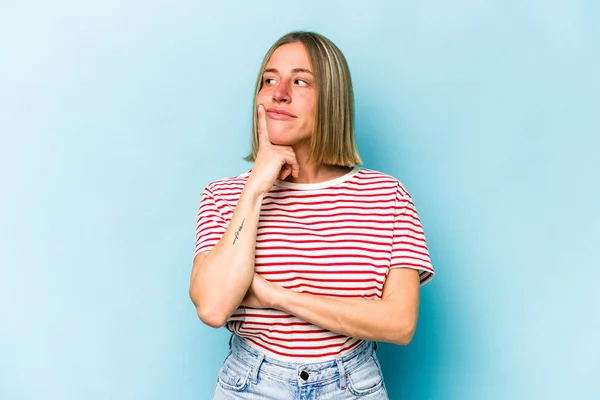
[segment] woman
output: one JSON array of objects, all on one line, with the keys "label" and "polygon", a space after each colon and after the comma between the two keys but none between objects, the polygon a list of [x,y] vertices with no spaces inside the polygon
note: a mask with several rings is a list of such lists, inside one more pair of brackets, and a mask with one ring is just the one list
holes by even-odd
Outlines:
[{"label": "woman", "polygon": [[412,339],[417,320],[420,285],[432,279],[433,273],[423,231],[409,194],[397,179],[376,171],[358,167],[361,162],[354,141],[353,94],[349,70],[344,56],[330,40],[316,33],[292,32],[279,39],[266,54],[256,84],[252,152],[246,159],[255,163],[251,170],[236,177],[218,180],[208,185],[203,193],[199,210],[196,246],[190,286],[190,296],[202,321],[212,327],[226,326],[231,332],[230,351],[219,372],[214,399],[343,399],[354,398],[387,399],[387,393],[376,354],[376,340],[405,345]]}]

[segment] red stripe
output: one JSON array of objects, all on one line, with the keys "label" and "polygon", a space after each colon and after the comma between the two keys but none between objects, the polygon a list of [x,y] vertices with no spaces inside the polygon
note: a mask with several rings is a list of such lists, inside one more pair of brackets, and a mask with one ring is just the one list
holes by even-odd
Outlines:
[{"label": "red stripe", "polygon": [[[293,230],[305,230],[309,232],[320,231],[329,231],[341,229],[347,229],[345,230],[354,229],[368,229],[378,231],[385,231],[389,232],[391,230],[380,227],[378,228],[374,227],[354,226],[339,226],[335,227],[331,227],[321,228],[316,228],[294,227]],[[285,232],[285,230],[290,230],[290,226],[270,225],[268,226],[259,226],[258,230],[264,231],[266,229],[279,229]],[[391,231],[390,234],[381,237],[391,238],[392,236]],[[355,231],[354,235],[358,235]]]},{"label": "red stripe", "polygon": [[[354,210],[363,210],[367,211],[380,210],[390,211],[390,207],[361,207],[353,205],[352,207],[345,207],[344,204],[329,208],[320,208],[316,209],[312,208],[294,208],[294,213],[309,212],[313,213],[319,211],[317,212],[333,211],[342,209],[347,208]],[[267,213],[273,211],[288,212],[291,210],[283,208],[275,208],[269,208],[261,209],[261,215],[273,215]],[[395,215],[395,213],[380,214],[383,215]],[[361,215],[360,213],[356,213],[357,215]],[[380,205],[380,202],[375,203]]]},{"label": "red stripe", "polygon": [[[320,238],[335,237],[343,237],[348,236],[355,237],[359,235],[354,232],[339,232],[327,234],[318,234],[312,231],[303,233],[299,232],[276,232],[278,233],[270,232],[257,232],[257,237],[261,236],[270,235],[274,235],[279,234],[287,236],[306,236],[308,235]],[[361,233],[360,236],[363,237],[368,236],[366,237],[381,238],[387,240],[391,240],[393,236],[389,235],[380,235],[369,232],[370,233]],[[267,241],[275,241],[278,239],[270,239]]]},{"label": "red stripe", "polygon": [[381,230],[390,230],[391,220],[387,221],[367,219],[348,219],[332,220],[328,218],[323,221],[307,221],[307,219],[313,217],[302,217],[303,222],[290,221],[275,219],[269,219],[261,218],[259,228],[264,226],[266,224],[281,223],[285,223],[289,225],[284,229],[297,229],[306,225],[310,225],[311,229],[316,229],[313,227],[320,225],[326,225],[341,224],[340,228],[347,228],[346,224],[354,223],[359,224],[370,224],[367,227],[363,226],[357,227],[363,229],[368,228],[372,229],[374,228],[371,224],[378,224],[383,226],[376,229]]},{"label": "red stripe", "polygon": [[256,271],[261,275],[273,275],[294,273],[299,275],[304,274],[326,274],[330,275],[339,274],[341,275],[346,274],[352,274],[356,275],[363,274],[367,274],[379,276],[386,276],[386,272],[381,273],[374,271],[346,271],[348,270],[340,271],[304,270],[291,270],[287,270],[273,271]]},{"label": "red stripe", "polygon": [[307,291],[300,291],[300,293],[315,295],[320,296],[324,296],[324,295],[332,297],[353,298],[357,299],[370,298],[375,297],[380,299],[383,295],[378,293],[367,295],[354,295],[334,294],[330,294],[332,293],[326,294]]},{"label": "red stripe", "polygon": [[[425,240],[419,239],[419,240],[415,242],[411,241],[404,241],[394,242],[392,247],[399,248],[398,244],[399,245],[410,245],[416,247],[421,248],[427,251],[427,248],[425,244]],[[416,251],[407,249],[402,249],[406,251],[411,251],[417,253]],[[423,253],[421,254],[428,255],[428,253],[427,253]]]},{"label": "red stripe", "polygon": [[[309,295],[361,299],[380,299],[389,268],[405,267],[418,269],[421,283],[429,280],[433,275],[423,228],[412,199],[401,183],[391,176],[372,170],[361,168],[356,174],[337,186],[316,191],[305,191],[276,185],[263,199],[259,224],[256,234],[255,270],[264,277],[291,290]],[[283,312],[242,307],[228,320],[227,327],[268,353],[285,358],[304,357],[317,360],[340,354],[358,345],[362,341],[323,329]],[[208,185],[203,193],[198,211],[195,249],[210,249],[221,239],[232,217],[240,195],[250,175],[250,171],[237,177],[219,180]],[[317,354],[305,354],[315,350]],[[290,355],[290,351],[299,353]]]},{"label": "red stripe", "polygon": [[[277,254],[256,254],[255,259],[285,258],[310,259],[317,259],[340,258],[347,258],[364,259],[376,261],[389,261],[389,256],[383,257],[373,257],[365,255],[359,254],[354,254],[350,255],[346,254],[334,254],[318,255],[304,254],[300,255],[291,253],[292,254],[275,253]],[[358,263],[353,262],[353,266]],[[329,249],[332,251],[338,249]],[[271,250],[267,248],[263,250]],[[310,251],[312,252],[312,248]]]},{"label": "red stripe", "polygon": [[[305,251],[315,252],[318,251],[351,250],[373,251],[373,249],[364,248],[353,246],[317,247],[312,247],[307,248],[286,246],[256,246],[256,250],[266,250],[270,251],[279,250]],[[314,244],[316,241],[306,241]],[[382,253],[386,253],[386,251],[381,251]],[[322,242],[316,242],[320,244]],[[347,241],[344,242],[347,243]]]},{"label": "red stripe", "polygon": [[[243,326],[239,330],[239,334],[246,333],[254,337],[261,337],[272,340],[279,340],[289,342],[317,342],[327,340],[331,340],[338,339],[346,337],[342,335],[335,335],[324,337],[303,337],[300,339],[295,339],[283,338],[270,335],[266,332],[272,333],[274,331],[266,331],[262,329],[254,328],[255,332],[251,332]],[[291,332],[280,331],[286,335],[290,335]]]},{"label": "red stripe", "polygon": [[[358,262],[353,262],[350,266],[348,262],[327,263],[305,262],[288,262],[284,264],[287,266],[291,265],[298,266],[330,267],[337,266],[353,267],[364,266],[376,268],[387,268],[387,265],[379,266],[372,263]],[[255,267],[266,267],[273,266],[277,267],[282,265],[282,263],[275,263],[255,262]],[[309,270],[305,272],[312,273],[317,273],[321,272],[330,273],[334,272],[337,273],[356,273],[356,271],[315,271]],[[369,273],[372,271],[365,271]]]},{"label": "red stripe", "polygon": [[288,322],[290,323],[278,322],[268,321],[268,322],[252,320],[250,321],[244,321],[244,326],[251,324],[252,325],[258,325],[271,327],[274,326],[313,326],[313,325],[307,322]]},{"label": "red stripe", "polygon": [[[314,202],[287,202],[283,203],[273,202],[266,202],[262,203],[262,207],[268,209],[266,206],[274,205],[279,206],[292,207],[298,205],[304,206],[311,205],[309,206],[324,205],[336,205],[340,206],[344,204],[374,204],[381,205],[383,201],[382,199],[367,200],[361,198],[356,200],[351,199],[337,200],[325,200]],[[394,203],[394,200],[387,200],[388,203]],[[278,200],[286,199],[283,197],[279,197]],[[333,197],[340,197],[338,196],[330,196]],[[375,194],[370,197],[376,196]]]},{"label": "red stripe", "polygon": [[418,220],[416,222],[408,220],[404,220],[400,221],[396,221],[395,224],[394,228],[397,229],[401,227],[402,227],[403,224],[407,224],[411,225],[416,228],[421,232],[420,229],[421,229],[421,225]]},{"label": "red stripe", "polygon": [[[306,334],[327,333],[332,333],[329,331],[324,329],[310,330],[282,330],[270,329],[267,331],[272,333],[293,334]],[[258,332],[262,332],[265,330],[261,328],[258,328],[243,326],[239,329],[243,329],[248,331],[253,330],[260,331]]]},{"label": "red stripe", "polygon": [[421,282],[421,284],[429,280],[433,275],[432,273],[428,272],[421,274],[420,284]]},{"label": "red stripe", "polygon": [[[207,231],[209,232],[198,234],[197,237],[197,241],[206,240],[205,238],[216,235],[220,235],[221,236],[225,233],[219,232]],[[220,240],[220,236],[216,238],[217,241]]]},{"label": "red stripe", "polygon": [[398,255],[392,257],[391,262],[392,264],[396,264],[400,261],[397,260],[411,260],[420,261],[424,263],[429,263],[429,259],[421,259],[421,258],[404,255]]},{"label": "red stripe", "polygon": [[[395,193],[391,193],[391,190],[386,193],[386,189],[392,189],[390,188],[382,187],[380,188],[374,188],[369,191],[369,190],[354,188],[344,188],[343,191],[329,192],[325,194],[323,193],[316,193],[297,191],[285,191],[291,194],[288,195],[280,196],[275,196],[268,194],[264,196],[264,200],[278,200],[274,202],[264,204],[280,204],[276,202],[282,200],[301,199],[303,200],[327,197],[329,198],[358,197],[367,194],[372,197],[378,196],[379,197],[385,197],[395,201]],[[285,202],[283,205],[287,206],[295,203],[291,202]],[[361,200],[361,204],[366,202]],[[321,204],[319,203],[311,203],[314,204]]]},{"label": "red stripe", "polygon": [[[312,285],[304,283],[301,284],[299,284],[288,286],[283,286],[284,288],[289,289],[296,289],[302,287],[308,287],[316,289],[321,289],[325,291],[329,290],[330,292],[337,291],[364,291],[382,289],[378,286],[358,287],[341,287],[337,286],[333,287],[325,287],[316,285]],[[329,295],[336,296],[339,294],[327,293],[320,293],[320,295],[326,294]]]},{"label": "red stripe", "polygon": [[203,220],[202,222],[197,225],[196,233],[207,230],[218,229],[224,231],[224,226],[225,222],[220,223],[220,222],[215,221],[211,220]]},{"label": "red stripe", "polygon": [[[328,349],[340,346],[340,343],[335,343],[318,345],[306,346],[291,346],[283,344],[272,342],[258,337],[253,335],[251,338],[261,340],[263,343],[272,345],[282,349],[290,350],[294,351],[301,350],[317,350]],[[294,341],[288,340],[283,340],[287,343],[294,343]]]},{"label": "red stripe", "polygon": [[396,226],[394,230],[394,236],[397,237],[407,237],[405,236],[413,237],[402,233],[406,231],[414,233],[419,235],[423,235],[423,231],[421,230],[416,230],[408,227],[404,227]]},{"label": "red stripe", "polygon": [[[284,238],[279,239],[262,239],[256,240],[256,243],[264,243],[277,242],[297,244],[314,244],[316,243],[321,244],[348,243],[348,240],[320,240],[317,242],[314,240],[287,240]],[[377,245],[381,246],[387,244],[385,243],[356,239],[351,239],[352,244],[359,243],[364,244]],[[313,250],[318,249],[318,250],[325,249],[325,250],[342,248],[343,249],[349,248],[360,249],[364,249],[360,247],[351,246],[341,247],[333,246],[335,247],[319,248],[312,247],[309,249]],[[298,247],[272,246],[269,246],[268,249],[302,249]],[[286,236],[290,235],[295,236],[302,235],[300,234],[285,233]],[[257,246],[258,249],[263,247]],[[373,250],[371,249],[365,249],[368,250]]]},{"label": "red stripe", "polygon": [[[362,217],[384,217],[391,218],[396,215],[393,213],[385,213],[387,214],[379,213],[367,213],[345,212],[332,214],[327,212],[328,213],[319,214],[325,210],[319,209],[313,209],[309,211],[313,214],[309,215],[293,215],[289,213],[272,213],[274,214],[263,212],[266,211],[273,211],[271,210],[264,210],[261,214],[261,219],[266,219],[267,216],[269,221],[275,221],[270,218],[278,217],[283,218],[297,219],[304,220],[310,218],[319,218],[328,217],[326,218],[341,217],[355,216]],[[298,210],[294,210],[294,214],[299,214]],[[379,222],[388,222],[386,221],[376,221]],[[347,220],[350,221],[355,221],[357,220]],[[363,221],[362,219],[357,221]],[[339,207],[335,209],[339,209]]]},{"label": "red stripe", "polygon": [[430,267],[426,265],[420,264],[407,263],[401,262],[403,263],[398,263],[392,264],[390,268],[395,268],[410,267],[414,267],[418,269],[422,269],[420,268],[426,269],[430,271],[432,271],[434,270]]},{"label": "red stripe", "polygon": [[265,318],[276,318],[285,319],[296,318],[295,316],[287,314],[277,315],[268,314],[250,313],[246,313],[238,316]]},{"label": "red stripe", "polygon": [[[370,282],[375,281],[381,284],[385,283],[382,280],[381,282],[377,280],[372,278],[362,279],[319,279],[311,277],[292,277],[294,278],[278,279],[269,279],[270,282],[278,283],[283,282],[287,282],[299,280],[304,280],[314,282],[331,282],[340,283],[353,282],[351,283],[360,282]],[[264,275],[263,274],[259,272],[260,275]]]},{"label": "red stripe", "polygon": [[[359,345],[361,343],[360,341],[346,348],[343,347],[340,351],[326,353],[314,354],[307,354],[295,355],[295,357],[312,358],[319,358],[337,355],[341,352],[348,351]],[[262,348],[271,353],[279,355],[285,357],[290,357],[289,353],[280,352],[274,349],[261,344],[251,338],[244,338],[247,340]]]}]

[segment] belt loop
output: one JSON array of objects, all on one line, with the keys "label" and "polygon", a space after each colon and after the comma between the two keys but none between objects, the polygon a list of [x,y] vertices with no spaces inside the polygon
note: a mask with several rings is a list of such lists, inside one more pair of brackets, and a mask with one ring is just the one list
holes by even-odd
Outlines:
[{"label": "belt loop", "polygon": [[374,341],[374,346],[373,347],[376,352],[378,348],[377,342],[375,341]]},{"label": "belt loop", "polygon": [[264,359],[264,354],[260,353],[256,362],[255,366],[251,368],[251,376],[250,378],[252,382],[256,384],[258,381],[258,375],[260,367]]},{"label": "belt loop", "polygon": [[229,339],[229,349],[231,350],[232,341],[235,334],[236,333],[232,333]]},{"label": "belt loop", "polygon": [[346,375],[342,359],[340,358],[336,359],[336,361],[338,366],[340,378],[340,389],[345,391],[346,387],[346,381],[347,375]]}]

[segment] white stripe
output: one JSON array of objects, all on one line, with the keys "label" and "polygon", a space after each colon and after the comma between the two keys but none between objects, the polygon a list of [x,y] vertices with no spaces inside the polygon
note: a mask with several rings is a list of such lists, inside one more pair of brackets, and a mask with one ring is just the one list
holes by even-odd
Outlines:
[{"label": "white stripe", "polygon": [[[302,190],[277,186],[263,198],[257,234],[255,270],[269,280],[298,292],[310,292],[330,297],[349,296],[377,301],[382,295],[383,285],[392,263],[400,268],[408,263],[417,265],[423,283],[431,279],[432,268],[423,230],[415,207],[405,188],[394,178],[376,171],[363,168],[345,181],[328,188]],[[338,334],[331,332],[320,332],[321,328],[277,310],[241,308],[235,312],[241,316],[231,318],[227,328],[235,330],[239,324],[238,335],[263,343],[272,342],[268,346],[284,355],[277,354],[248,342],[251,346],[275,358],[288,361],[306,360],[313,362],[329,360],[342,355],[341,349],[360,340],[355,338],[335,338]],[[211,249],[222,236],[231,218],[249,173],[234,178],[218,180],[208,185],[199,206],[195,253]],[[316,347],[333,344],[332,348],[320,349]],[[304,347],[308,349],[285,349],[285,347]],[[337,354],[325,357],[321,355],[330,352]]]}]

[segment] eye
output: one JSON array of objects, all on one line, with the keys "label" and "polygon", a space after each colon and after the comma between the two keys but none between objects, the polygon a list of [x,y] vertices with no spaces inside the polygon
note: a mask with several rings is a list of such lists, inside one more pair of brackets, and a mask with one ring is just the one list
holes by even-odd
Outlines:
[{"label": "eye", "polygon": [[295,79],[294,82],[295,83],[299,85],[300,86],[308,86],[308,82],[304,80],[300,79]]},{"label": "eye", "polygon": [[273,78],[266,78],[265,77],[264,82],[266,85],[270,85],[274,83],[275,79]]}]

